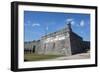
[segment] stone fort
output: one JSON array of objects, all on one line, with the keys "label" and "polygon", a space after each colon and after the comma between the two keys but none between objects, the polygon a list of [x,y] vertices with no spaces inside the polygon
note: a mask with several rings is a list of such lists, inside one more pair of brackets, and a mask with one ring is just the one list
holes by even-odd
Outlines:
[{"label": "stone fort", "polygon": [[47,34],[41,37],[40,40],[36,40],[28,42],[24,42],[24,52],[27,53],[27,52],[39,54],[43,54],[47,55],[45,54],[60,55],[64,55],[68,56],[79,53],[86,52],[90,47],[90,42],[86,41],[83,41],[83,38],[78,35],[74,32],[73,31],[71,27],[71,23],[69,22],[64,28],[54,32],[50,33]]}]

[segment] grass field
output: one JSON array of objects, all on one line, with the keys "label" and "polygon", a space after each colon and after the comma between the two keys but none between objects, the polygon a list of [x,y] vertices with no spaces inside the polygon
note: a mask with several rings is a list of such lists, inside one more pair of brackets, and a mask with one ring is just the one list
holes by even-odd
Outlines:
[{"label": "grass field", "polygon": [[61,55],[42,55],[36,54],[30,53],[32,54],[27,53],[29,54],[24,54],[24,61],[39,61],[44,60],[53,59],[63,56]]}]

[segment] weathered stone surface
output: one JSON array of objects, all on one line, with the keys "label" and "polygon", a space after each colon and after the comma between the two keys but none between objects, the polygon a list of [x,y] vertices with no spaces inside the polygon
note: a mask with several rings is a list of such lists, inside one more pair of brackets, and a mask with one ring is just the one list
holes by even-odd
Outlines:
[{"label": "weathered stone surface", "polygon": [[24,45],[24,49],[25,51],[29,50],[35,52],[33,53],[42,54],[50,54],[63,55],[70,56],[70,55],[83,52],[84,50],[83,46],[86,46],[84,45],[83,44],[83,39],[75,33],[73,32],[71,28],[71,24],[68,24],[68,26],[60,30],[46,35],[42,37],[41,38],[41,39],[37,41],[27,42],[23,43],[26,45]]}]

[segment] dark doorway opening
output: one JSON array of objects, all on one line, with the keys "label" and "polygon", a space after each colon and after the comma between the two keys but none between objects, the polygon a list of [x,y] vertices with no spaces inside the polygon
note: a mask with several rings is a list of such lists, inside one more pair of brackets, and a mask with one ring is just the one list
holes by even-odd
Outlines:
[{"label": "dark doorway opening", "polygon": [[33,51],[31,52],[35,53],[35,50],[36,46],[34,45],[33,47]]}]

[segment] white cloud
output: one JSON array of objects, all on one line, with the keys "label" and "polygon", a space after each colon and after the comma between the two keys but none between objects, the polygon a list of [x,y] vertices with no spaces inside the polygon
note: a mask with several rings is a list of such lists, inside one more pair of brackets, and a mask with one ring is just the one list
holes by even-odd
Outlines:
[{"label": "white cloud", "polygon": [[38,26],[40,26],[40,24],[38,23],[33,23],[32,25],[33,27]]},{"label": "white cloud", "polygon": [[67,20],[66,18],[66,22],[70,22],[74,20],[72,18],[68,18]]},{"label": "white cloud", "polygon": [[46,30],[48,30],[48,26],[47,25]]},{"label": "white cloud", "polygon": [[80,22],[80,26],[83,27],[85,24],[84,20],[81,20]]},{"label": "white cloud", "polygon": [[68,22],[72,22],[71,23],[73,26],[75,24],[75,20],[74,22],[73,18],[70,18],[66,19],[67,24]]},{"label": "white cloud", "polygon": [[73,21],[70,23],[73,25],[76,23]]}]

